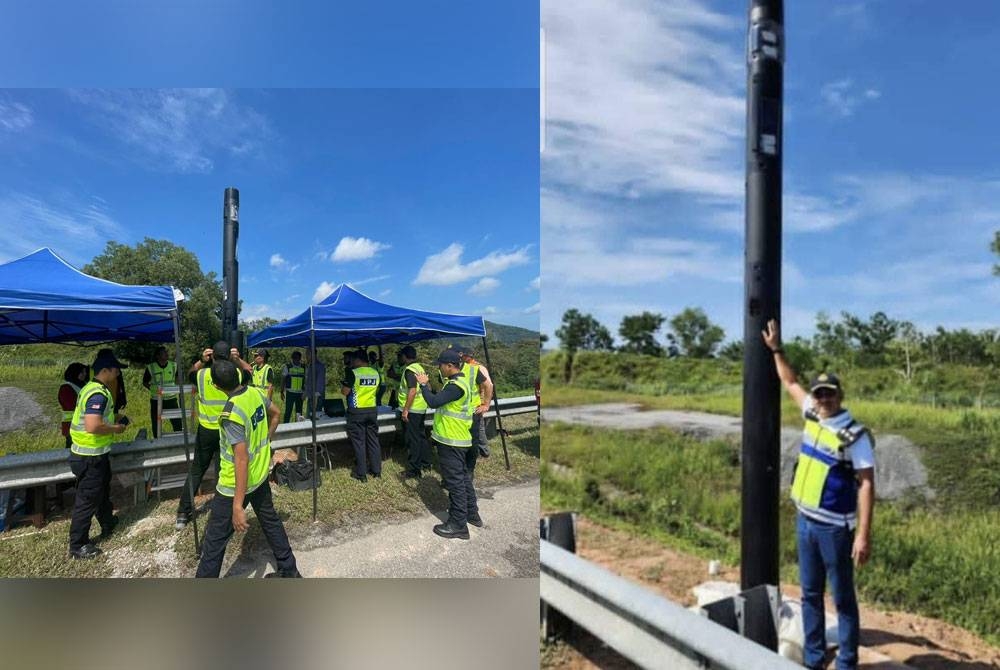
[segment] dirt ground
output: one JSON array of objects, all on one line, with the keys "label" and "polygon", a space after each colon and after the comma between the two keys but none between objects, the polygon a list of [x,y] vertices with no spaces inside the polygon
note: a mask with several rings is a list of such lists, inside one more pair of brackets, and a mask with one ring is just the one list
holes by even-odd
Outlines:
[{"label": "dirt ground", "polygon": [[[861,604],[861,668],[869,670],[889,670],[893,668],[914,668],[922,670],[986,670],[1000,667],[1000,650],[961,628],[919,615],[881,610]],[[582,557],[636,582],[686,606],[696,604],[691,588],[710,579],[739,582],[739,569],[723,567],[719,575],[709,577],[706,560],[670,549],[644,538],[604,527],[579,516],[577,527],[577,553]],[[579,670],[598,668],[628,668],[634,666],[590,636],[584,635],[569,644],[546,645],[542,653],[543,667]],[[801,595],[795,584],[782,584],[782,593],[797,598]],[[834,611],[832,602],[828,602],[827,610]]]}]

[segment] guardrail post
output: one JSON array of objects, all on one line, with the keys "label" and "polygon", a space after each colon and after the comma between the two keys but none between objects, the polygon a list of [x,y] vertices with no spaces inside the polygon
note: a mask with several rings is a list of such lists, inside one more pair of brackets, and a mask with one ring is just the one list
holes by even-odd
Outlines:
[{"label": "guardrail post", "polygon": [[[540,523],[540,539],[548,541],[557,546],[575,554],[575,528],[573,513],[557,513],[541,518]],[[543,640],[550,640],[570,636],[573,630],[573,622],[562,613],[548,605],[545,601],[541,601],[541,635]]]}]

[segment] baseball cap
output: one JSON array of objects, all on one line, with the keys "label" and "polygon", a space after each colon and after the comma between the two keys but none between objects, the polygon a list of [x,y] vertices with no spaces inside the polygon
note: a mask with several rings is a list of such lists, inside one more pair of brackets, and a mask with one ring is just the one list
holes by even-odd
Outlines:
[{"label": "baseball cap", "polygon": [[828,373],[821,373],[812,380],[810,384],[810,392],[814,392],[818,389],[823,388],[833,389],[838,391],[841,390],[841,384],[839,379],[836,375]]},{"label": "baseball cap", "polygon": [[472,349],[465,345],[458,344],[453,346],[452,349],[455,352],[460,355],[465,355],[472,356]]},{"label": "baseball cap", "polygon": [[415,347],[408,345],[401,348],[398,352],[409,358],[417,358]]},{"label": "baseball cap", "polygon": [[269,357],[269,353],[267,349],[263,348],[259,349],[258,349],[254,352],[254,356],[259,355],[266,359]]},{"label": "baseball cap", "polygon": [[124,363],[120,362],[110,350],[103,350],[98,353],[92,367],[94,374],[99,373],[102,369],[115,368],[123,369],[128,367]]},{"label": "baseball cap", "polygon": [[463,363],[458,353],[453,349],[444,349],[438,356],[435,362],[436,364],[446,363],[459,366]]}]

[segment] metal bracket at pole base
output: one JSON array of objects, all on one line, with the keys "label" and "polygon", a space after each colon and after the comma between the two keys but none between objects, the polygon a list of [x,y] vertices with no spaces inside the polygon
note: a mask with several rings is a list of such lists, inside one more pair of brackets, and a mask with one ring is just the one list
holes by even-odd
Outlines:
[{"label": "metal bracket at pole base", "polygon": [[702,606],[701,613],[709,619],[770,650],[776,651],[778,646],[778,627],[780,599],[777,587],[772,585],[759,585],[730,597]]},{"label": "metal bracket at pole base", "polygon": [[[540,531],[540,539],[547,541],[560,548],[575,554],[575,513],[565,512],[546,516],[540,519],[539,527]],[[548,641],[569,637],[572,633],[574,628],[572,620],[542,600],[540,613],[541,623],[541,640]]]}]

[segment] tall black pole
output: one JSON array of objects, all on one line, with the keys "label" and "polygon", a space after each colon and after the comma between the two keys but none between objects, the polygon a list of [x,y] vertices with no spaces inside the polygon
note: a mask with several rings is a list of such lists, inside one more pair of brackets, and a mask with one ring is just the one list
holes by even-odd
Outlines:
[{"label": "tall black pole", "polygon": [[[185,396],[183,382],[178,392],[178,403],[181,413],[182,430],[186,465],[189,474],[191,469],[191,457],[190,452],[188,418],[185,409]],[[184,369],[181,348],[181,342],[179,334],[179,316],[176,307],[172,315],[175,345],[175,354],[176,368],[178,375]],[[200,555],[200,551],[196,515],[192,512],[191,520],[194,537],[195,556]],[[190,477],[188,477],[188,485],[192,508],[195,503],[194,487]]]},{"label": "tall black pole", "polygon": [[[506,443],[504,431],[502,425],[501,414],[498,399],[498,395],[495,382],[494,381],[493,398],[497,421],[498,432],[500,436],[505,459],[506,469],[509,470],[511,469],[508,451]],[[488,370],[492,370],[492,366],[489,355],[485,336],[483,336],[484,356],[485,356]],[[496,378],[491,371],[491,380]],[[476,380],[472,380],[473,385]]]},{"label": "tall black pole", "polygon": [[313,307],[310,307],[310,392],[312,396],[310,404],[313,471],[313,522],[317,521],[318,497],[317,483],[318,469],[316,419],[316,372],[317,358],[315,340],[315,328],[313,320]]},{"label": "tall black pole", "polygon": [[768,319],[780,319],[781,275],[783,61],[784,53],[783,0],[751,0],[749,14],[747,94],[746,215],[742,460],[741,580],[743,590],[766,584],[779,584],[780,402],[780,387],[772,355],[763,342],[761,334]]},{"label": "tall black pole", "polygon": [[237,252],[239,232],[239,192],[237,188],[225,188],[224,197],[223,224],[223,328],[222,337],[233,346],[243,350],[243,338],[238,329],[238,265]]}]

